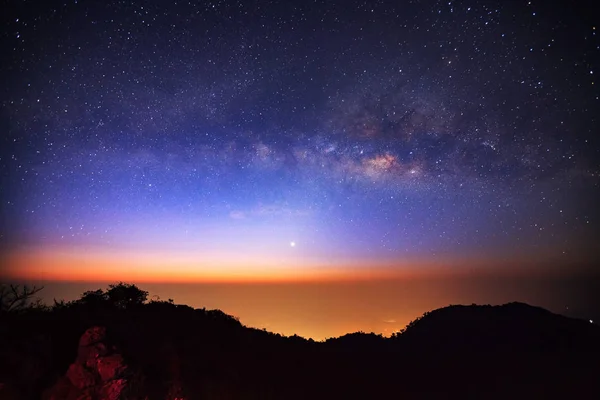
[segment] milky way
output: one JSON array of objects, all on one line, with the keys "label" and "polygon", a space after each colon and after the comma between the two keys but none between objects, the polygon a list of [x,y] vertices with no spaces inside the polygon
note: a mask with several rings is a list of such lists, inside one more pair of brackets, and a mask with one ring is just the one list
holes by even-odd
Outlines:
[{"label": "milky way", "polygon": [[22,247],[51,248],[155,249],[215,251],[216,262],[226,252],[310,257],[329,261],[355,259],[377,260],[438,259],[455,256],[480,259],[590,261],[600,219],[595,202],[599,184],[598,86],[600,43],[593,13],[565,2],[518,1],[300,2],[235,1],[191,2],[9,1],[2,37],[2,242],[6,252]]}]

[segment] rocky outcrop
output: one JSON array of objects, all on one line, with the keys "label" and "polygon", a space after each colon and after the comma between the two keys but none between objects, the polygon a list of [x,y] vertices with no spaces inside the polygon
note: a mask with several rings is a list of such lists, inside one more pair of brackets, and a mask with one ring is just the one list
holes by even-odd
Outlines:
[{"label": "rocky outcrop", "polygon": [[46,400],[118,400],[123,398],[124,392],[128,389],[130,372],[122,356],[114,346],[110,345],[104,327],[91,327],[80,337],[76,361],[69,366],[65,375],[51,388],[47,390],[43,397]]}]

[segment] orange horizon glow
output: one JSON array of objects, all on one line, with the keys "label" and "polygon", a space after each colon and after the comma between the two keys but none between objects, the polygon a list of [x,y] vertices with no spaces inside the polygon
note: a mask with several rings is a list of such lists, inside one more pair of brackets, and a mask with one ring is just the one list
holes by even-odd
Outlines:
[{"label": "orange horizon glow", "polygon": [[437,267],[425,263],[406,265],[402,268],[392,268],[388,263],[347,260],[343,261],[337,260],[336,264],[307,259],[296,260],[257,258],[238,256],[219,257],[215,255],[207,254],[157,252],[113,251],[109,252],[89,249],[23,249],[5,255],[5,268],[2,274],[11,279],[94,282],[103,281],[122,281],[176,283],[194,282],[199,283],[239,282],[243,283],[310,282],[373,280],[396,278],[409,278],[417,274],[437,272]]},{"label": "orange horizon glow", "polygon": [[110,250],[88,247],[84,248],[67,247],[63,248],[24,248],[4,254],[3,267],[0,276],[11,279],[71,282],[127,281],[145,283],[265,283],[371,281],[391,279],[411,279],[416,277],[469,276],[493,273],[503,275],[553,273],[557,270],[546,266],[541,269],[530,263],[529,268],[524,268],[525,262],[521,261],[517,270],[499,259],[496,263],[503,268],[495,268],[487,262],[487,268],[479,268],[477,260],[448,259],[447,263],[433,262],[422,259],[388,260],[348,259],[333,259],[326,261],[301,257],[294,259],[278,257],[261,257],[254,255],[160,251]]},{"label": "orange horizon glow", "polygon": [[[506,265],[500,258],[493,267],[473,260],[461,264],[460,260],[450,260],[445,264],[428,262],[418,259],[390,261],[332,259],[326,264],[321,259],[236,256],[193,252],[121,250],[86,247],[68,247],[58,248],[39,247],[16,249],[2,255],[0,279],[25,282],[46,287],[40,294],[49,305],[55,299],[75,300],[88,290],[94,290],[120,281],[134,284],[154,295],[196,308],[219,309],[228,314],[238,317],[243,324],[288,336],[294,334],[319,340],[359,331],[379,333],[388,336],[425,312],[452,304],[501,304],[513,301],[521,301],[558,310],[565,301],[549,287],[540,292],[540,282],[558,277],[560,282],[565,271],[533,264]],[[564,296],[571,305],[573,301],[572,296]]]}]

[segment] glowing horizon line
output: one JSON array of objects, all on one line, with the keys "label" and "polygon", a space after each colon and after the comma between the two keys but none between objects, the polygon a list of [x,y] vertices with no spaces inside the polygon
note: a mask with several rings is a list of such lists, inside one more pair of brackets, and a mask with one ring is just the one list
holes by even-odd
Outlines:
[{"label": "glowing horizon line", "polygon": [[56,281],[115,281],[113,280],[144,282],[198,282],[207,283],[244,282],[248,283],[354,281],[376,280],[394,278],[407,278],[437,269],[423,262],[394,262],[377,260],[332,258],[327,260],[299,256],[293,257],[247,255],[243,254],[234,255],[199,252],[176,253],[161,251],[111,251],[82,248],[56,248],[52,249],[36,247],[16,250],[4,255],[6,268],[1,274],[13,279],[30,279]]},{"label": "glowing horizon line", "polygon": [[491,266],[489,261],[483,262],[474,258],[461,260],[457,258],[440,260],[425,256],[400,259],[353,259],[334,257],[327,259],[297,255],[284,257],[280,254],[275,256],[252,254],[225,254],[201,252],[182,252],[96,249],[90,248],[52,248],[34,247],[15,250],[2,254],[4,268],[0,273],[0,277],[5,276],[10,279],[38,280],[64,282],[132,281],[146,283],[285,283],[372,281],[390,279],[409,279],[421,277],[470,276],[491,274],[500,275],[530,274],[542,272],[547,275],[556,272],[556,268],[527,260],[511,261],[512,267],[504,260],[497,260],[501,268],[480,268],[481,264]]}]

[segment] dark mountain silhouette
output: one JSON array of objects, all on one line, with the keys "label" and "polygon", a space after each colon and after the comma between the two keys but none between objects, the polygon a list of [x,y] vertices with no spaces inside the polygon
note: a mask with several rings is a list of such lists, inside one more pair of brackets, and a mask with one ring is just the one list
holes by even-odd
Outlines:
[{"label": "dark mountain silhouette", "polygon": [[86,292],[79,301],[57,303],[50,307],[38,304],[3,310],[0,314],[0,399],[272,399],[459,398],[512,399],[551,398],[598,398],[600,386],[600,327],[587,321],[569,318],[521,303],[511,303],[500,306],[454,305],[426,313],[390,339],[371,333],[358,332],[318,342],[296,336],[288,337],[244,326],[235,318],[217,310],[195,309],[169,301],[147,300],[149,294],[133,285],[117,284],[105,290]]},{"label": "dark mountain silhouette", "polygon": [[408,325],[405,330],[398,338],[409,343],[427,341],[435,348],[450,347],[458,351],[488,349],[505,350],[507,346],[528,351],[537,350],[544,351],[550,348],[591,350],[588,346],[598,347],[597,336],[597,326],[583,320],[574,319],[552,313],[547,310],[522,303],[514,302],[499,306],[454,305],[428,312]]}]

